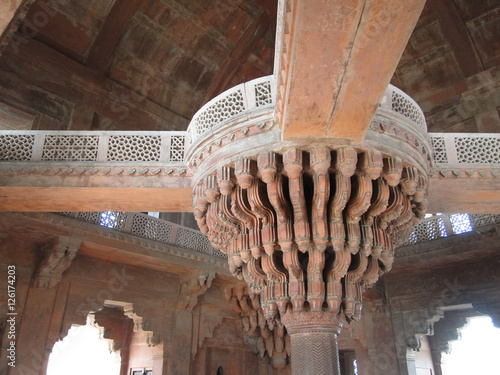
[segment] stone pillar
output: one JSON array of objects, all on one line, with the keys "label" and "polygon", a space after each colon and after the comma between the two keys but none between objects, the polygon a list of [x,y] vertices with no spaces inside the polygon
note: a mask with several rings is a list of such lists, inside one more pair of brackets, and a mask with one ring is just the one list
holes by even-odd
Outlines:
[{"label": "stone pillar", "polygon": [[338,314],[327,311],[322,312],[304,311],[297,312],[289,311],[284,315],[283,320],[291,340],[291,347],[292,375],[314,375],[319,374],[340,375],[337,337],[345,320]]}]

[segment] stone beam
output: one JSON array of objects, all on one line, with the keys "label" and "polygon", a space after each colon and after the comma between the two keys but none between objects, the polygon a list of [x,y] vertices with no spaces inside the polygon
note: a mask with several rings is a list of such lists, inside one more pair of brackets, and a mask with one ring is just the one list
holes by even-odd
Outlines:
[{"label": "stone beam", "polygon": [[447,171],[442,171],[434,175],[430,180],[428,199],[428,212],[439,213],[476,213],[493,214],[500,213],[500,178],[495,177],[485,170],[477,170],[471,169],[463,170],[463,168]]},{"label": "stone beam", "polygon": [[1,186],[0,191],[0,211],[25,212],[90,212],[107,211],[140,212],[193,212],[191,192],[191,188],[150,188],[137,186],[128,188],[104,187],[33,187]]},{"label": "stone beam", "polygon": [[11,42],[11,39],[17,28],[20,24],[35,0],[9,0],[0,2],[0,55],[5,47]]},{"label": "stone beam", "polygon": [[101,73],[105,73],[109,67],[110,62],[114,51],[130,20],[140,7],[145,0],[117,0],[113,6],[89,54],[87,61],[87,66],[96,71]]},{"label": "stone beam", "polygon": [[431,0],[430,4],[434,11],[440,23],[441,29],[452,49],[455,57],[465,79],[466,78],[484,71],[481,60],[469,34],[469,32],[453,0]]},{"label": "stone beam", "polygon": [[383,0],[327,2],[315,0],[306,2],[292,1],[285,6],[282,24],[278,24],[278,51],[282,56],[277,58],[279,66],[275,66],[279,80],[277,119],[284,133],[284,139],[315,137],[336,137],[356,139],[363,139],[384,92],[390,80],[424,5],[425,0],[414,0],[403,3],[396,0]]}]

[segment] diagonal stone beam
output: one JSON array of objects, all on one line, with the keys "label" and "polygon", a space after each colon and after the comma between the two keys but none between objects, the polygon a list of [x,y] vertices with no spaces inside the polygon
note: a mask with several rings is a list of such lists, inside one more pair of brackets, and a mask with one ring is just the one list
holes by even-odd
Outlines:
[{"label": "diagonal stone beam", "polygon": [[[14,38],[14,33],[24,18],[35,1],[36,0],[7,0],[0,2],[0,55],[6,46],[10,43],[14,43],[14,49],[16,49],[19,41]],[[45,3],[41,2],[43,7]]]},{"label": "diagonal stone beam", "polygon": [[425,0],[414,0],[403,3],[397,0],[354,0],[332,1],[313,0],[309,1],[289,1],[281,5],[277,36],[277,51],[275,73],[279,80],[276,118],[283,132],[284,139],[316,137],[339,137],[359,140],[363,139],[384,92],[390,80],[424,5]]}]

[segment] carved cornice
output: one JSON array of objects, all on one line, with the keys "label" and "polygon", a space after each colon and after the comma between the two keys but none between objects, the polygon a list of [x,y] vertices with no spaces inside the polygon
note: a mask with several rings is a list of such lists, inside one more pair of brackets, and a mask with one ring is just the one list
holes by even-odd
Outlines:
[{"label": "carved cornice", "polygon": [[[226,148],[230,145],[257,135],[266,133],[274,130],[274,126],[275,124],[273,120],[264,120],[266,119],[253,122],[247,121],[230,127],[221,129],[214,134],[207,138],[197,146],[195,151],[192,155],[188,152],[187,159],[189,162],[189,167],[197,167],[220,149]],[[244,151],[240,149],[239,152]]]},{"label": "carved cornice", "polygon": [[92,162],[87,165],[83,162],[76,162],[72,164],[67,164],[67,162],[48,162],[44,163],[30,162],[2,162],[0,166],[0,176],[72,176],[76,177],[81,176],[86,176],[129,177],[156,177],[160,176],[181,177],[191,177],[192,175],[185,165],[177,166],[137,166],[115,165],[97,166]]},{"label": "carved cornice", "polygon": [[49,213],[21,213],[22,216],[56,225],[63,224],[65,229],[80,230],[92,234],[134,245],[147,249],[196,261],[206,263],[219,268],[216,272],[228,274],[227,267],[227,260],[210,255],[197,252],[196,251],[182,248],[147,239],[141,238],[125,233],[93,224]]},{"label": "carved cornice", "polygon": [[461,179],[494,179],[499,178],[500,174],[500,170],[497,166],[493,167],[486,165],[476,166],[470,167],[472,166],[463,167],[465,166],[457,166],[449,165],[447,166],[438,166],[431,169],[431,178],[444,179],[455,179],[459,181]]},{"label": "carved cornice", "polygon": [[[469,244],[473,243],[477,245],[477,241],[481,241],[496,238],[500,236],[500,225],[491,224],[474,230],[474,232],[464,233],[457,235],[452,235],[429,241],[426,241],[411,245],[407,245],[397,248],[396,253],[395,267],[404,262],[406,257],[427,254],[433,257],[439,257],[439,254],[450,249],[456,249],[463,248],[465,244]],[[470,251],[469,247],[463,251]]]}]

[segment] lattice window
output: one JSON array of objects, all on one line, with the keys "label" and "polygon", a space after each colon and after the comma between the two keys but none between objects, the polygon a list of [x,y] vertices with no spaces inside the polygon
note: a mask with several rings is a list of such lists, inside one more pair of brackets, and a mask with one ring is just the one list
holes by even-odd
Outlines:
[{"label": "lattice window", "polygon": [[126,220],[126,213],[118,212],[107,211],[100,214],[99,225],[114,229],[121,231],[124,229]]},{"label": "lattice window", "polygon": [[470,217],[471,222],[473,228],[479,228],[485,226],[492,225],[500,223],[500,215],[490,214],[471,214]]},{"label": "lattice window", "polygon": [[169,242],[172,231],[172,225],[168,223],[145,216],[135,215],[132,220],[132,224],[130,233],[143,237],[151,239],[162,242]]},{"label": "lattice window", "polygon": [[212,253],[212,247],[207,237],[200,233],[180,228],[179,228],[177,233],[177,237],[175,243],[178,246],[195,250],[199,252],[210,254]]},{"label": "lattice window", "polygon": [[33,148],[35,137],[34,135],[0,135],[0,160],[27,161],[31,160]]},{"label": "lattice window", "polygon": [[226,120],[244,111],[245,107],[243,99],[243,94],[241,90],[237,90],[219,100],[211,105],[198,115],[195,121],[195,127],[197,135],[200,135],[208,131],[213,127]]},{"label": "lattice window", "polygon": [[78,220],[80,220],[97,224],[99,224],[100,220],[100,217],[101,213],[99,212],[80,212],[77,217]]},{"label": "lattice window", "polygon": [[225,254],[219,250],[215,248],[212,247],[212,251],[214,256],[219,257],[225,259],[229,258],[228,257],[227,254]]},{"label": "lattice window", "polygon": [[434,157],[434,161],[437,163],[448,163],[447,153],[446,152],[445,141],[444,137],[432,137],[431,140],[433,149]]},{"label": "lattice window", "polygon": [[461,163],[500,163],[500,138],[484,137],[455,137],[455,144],[457,152],[458,162]]},{"label": "lattice window", "polygon": [[107,156],[108,161],[160,161],[160,156],[161,140],[160,136],[140,135],[114,135],[109,137],[109,140]]},{"label": "lattice window", "polygon": [[43,149],[42,160],[45,161],[95,161],[97,157],[98,145],[99,137],[91,135],[46,135]]},{"label": "lattice window", "polygon": [[185,140],[185,136],[183,135],[173,135],[172,137],[171,135],[170,154],[170,161],[183,161],[184,159]]},{"label": "lattice window", "polygon": [[463,233],[470,232],[473,230],[472,224],[470,218],[468,214],[454,214],[449,216],[449,217],[452,227],[454,234],[459,234]]},{"label": "lattice window", "polygon": [[392,97],[392,110],[400,114],[409,119],[415,123],[420,127],[426,129],[426,124],[425,119],[422,113],[418,107],[412,102],[402,95],[394,91],[393,90]]},{"label": "lattice window", "polygon": [[448,236],[443,219],[441,217],[437,217],[433,219],[420,222],[414,229],[409,239],[405,244],[414,244],[439,238]]},{"label": "lattice window", "polygon": [[266,81],[255,85],[255,90],[256,106],[258,107],[267,105],[272,104],[271,85],[270,81]]}]

